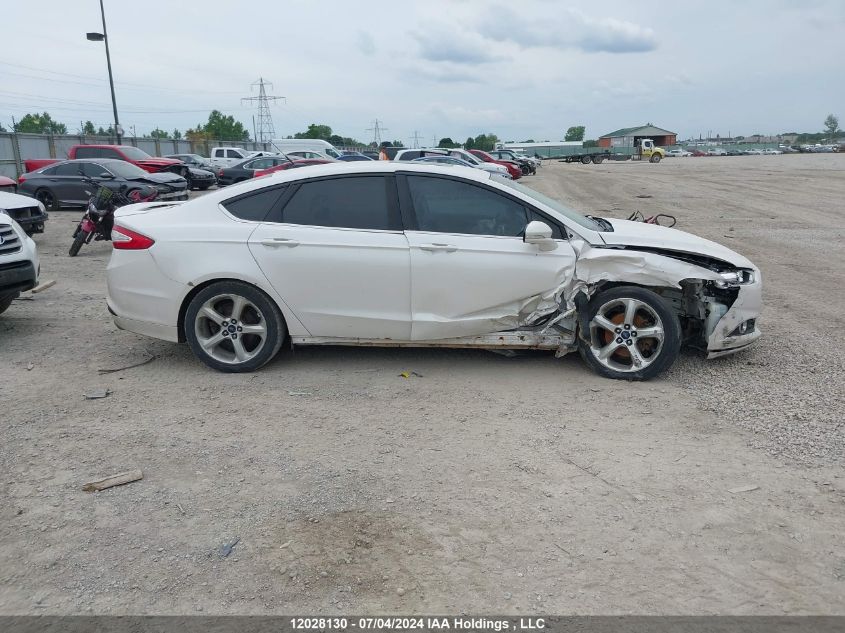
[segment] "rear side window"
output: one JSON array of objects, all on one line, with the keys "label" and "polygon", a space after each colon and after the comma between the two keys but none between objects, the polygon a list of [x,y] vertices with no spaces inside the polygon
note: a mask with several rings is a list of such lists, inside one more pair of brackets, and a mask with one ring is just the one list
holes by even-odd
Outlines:
[{"label": "rear side window", "polygon": [[391,181],[382,176],[364,176],[304,182],[283,209],[282,219],[284,223],[304,225],[371,230],[397,230],[401,228],[397,213],[392,210],[396,207],[388,201],[393,198]]},{"label": "rear side window", "polygon": [[242,154],[236,150],[229,150],[227,151],[229,159],[230,158],[243,158]]},{"label": "rear side window", "polygon": [[234,216],[240,219],[258,222],[263,221],[279,202],[287,187],[273,187],[246,194],[223,202],[222,206]]},{"label": "rear side window", "polygon": [[65,164],[58,165],[54,173],[59,176],[79,176],[81,169],[81,163],[63,163]]},{"label": "rear side window", "polygon": [[75,152],[75,158],[91,158],[102,157],[103,155],[99,152],[98,148],[88,147],[78,147]]}]

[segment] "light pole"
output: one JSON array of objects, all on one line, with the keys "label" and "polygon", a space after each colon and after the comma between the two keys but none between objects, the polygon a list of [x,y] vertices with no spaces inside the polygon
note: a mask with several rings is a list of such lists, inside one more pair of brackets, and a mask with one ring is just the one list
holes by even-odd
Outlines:
[{"label": "light pole", "polygon": [[116,136],[118,145],[121,144],[122,131],[119,124],[111,65],[110,60],[110,55],[105,16],[103,4],[103,0],[100,0],[101,13],[103,29],[103,33],[93,32],[89,32],[85,35],[89,41],[104,41],[106,53],[109,79],[114,118],[114,129]]}]

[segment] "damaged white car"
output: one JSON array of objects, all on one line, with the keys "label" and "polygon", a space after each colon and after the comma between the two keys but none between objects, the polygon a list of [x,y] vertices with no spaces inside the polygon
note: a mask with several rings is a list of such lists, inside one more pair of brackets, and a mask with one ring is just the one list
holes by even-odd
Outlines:
[{"label": "damaged white car", "polygon": [[760,337],[761,275],[749,260],[718,244],[669,228],[621,220],[586,217],[528,188],[478,169],[386,162],[338,163],[285,171],[218,191],[185,203],[144,203],[118,209],[108,272],[108,305],[119,328],[175,342],[186,341],[198,358],[211,367],[226,372],[254,371],[272,359],[286,340],[295,345],[466,347],[497,349],[549,349],[559,356],[578,350],[588,365],[605,377],[633,380],[651,379],[671,366],[683,344],[701,347],[710,358],[739,351]]}]

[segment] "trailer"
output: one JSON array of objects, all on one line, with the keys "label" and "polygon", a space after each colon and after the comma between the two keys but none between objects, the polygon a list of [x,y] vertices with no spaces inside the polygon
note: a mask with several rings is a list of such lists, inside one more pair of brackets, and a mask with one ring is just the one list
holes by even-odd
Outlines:
[{"label": "trailer", "polygon": [[614,160],[618,161],[631,160],[640,160],[647,159],[652,163],[659,163],[666,154],[665,148],[656,147],[652,139],[643,139],[637,142],[635,154],[619,153],[612,152],[608,149],[597,149],[593,151],[569,155],[559,161],[568,163],[579,162],[584,165],[591,164],[600,164],[606,160]]}]

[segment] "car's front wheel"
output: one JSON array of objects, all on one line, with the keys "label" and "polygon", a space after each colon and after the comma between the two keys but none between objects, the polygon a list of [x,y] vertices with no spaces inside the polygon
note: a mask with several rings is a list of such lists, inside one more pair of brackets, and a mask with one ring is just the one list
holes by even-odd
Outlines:
[{"label": "car's front wheel", "polygon": [[579,352],[587,364],[599,374],[608,378],[630,380],[645,380],[653,378],[670,368],[679,354],[681,343],[681,332],[678,317],[660,296],[648,289],[632,286],[623,286],[609,289],[596,294],[588,303],[587,328],[579,337]]},{"label": "car's front wheel", "polygon": [[10,294],[0,295],[0,315],[4,312],[10,307],[12,303],[17,297],[20,294],[16,292]]},{"label": "car's front wheel", "polygon": [[234,281],[212,283],[193,297],[186,311],[184,322],[184,335],[194,354],[209,367],[224,372],[248,372],[257,370],[271,360],[278,352],[287,334],[287,330],[281,313],[276,305],[265,293],[246,283]]}]

